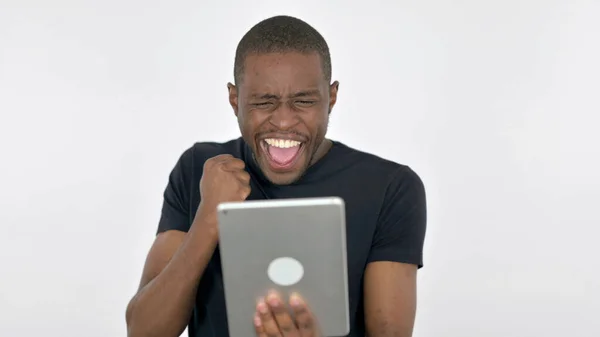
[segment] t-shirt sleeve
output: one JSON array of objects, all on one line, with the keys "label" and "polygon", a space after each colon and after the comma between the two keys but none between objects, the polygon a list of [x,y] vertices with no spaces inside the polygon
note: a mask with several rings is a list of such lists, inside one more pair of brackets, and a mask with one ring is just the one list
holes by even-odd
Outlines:
[{"label": "t-shirt sleeve", "polygon": [[163,194],[163,203],[158,227],[157,234],[170,230],[177,230],[187,232],[191,226],[190,213],[190,204],[193,168],[193,147],[186,150],[180,157],[169,175],[168,182]]},{"label": "t-shirt sleeve", "polygon": [[426,195],[424,185],[419,176],[410,168],[405,166],[396,171],[388,187],[375,232],[368,262],[381,261],[388,261],[399,262],[417,265],[419,269],[423,267],[423,249],[427,223]]}]

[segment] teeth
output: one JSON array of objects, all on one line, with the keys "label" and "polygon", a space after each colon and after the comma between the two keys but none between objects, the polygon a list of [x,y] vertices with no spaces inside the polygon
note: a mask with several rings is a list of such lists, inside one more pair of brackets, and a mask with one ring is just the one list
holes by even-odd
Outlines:
[{"label": "teeth", "polygon": [[273,139],[265,139],[265,142],[270,146],[274,146],[280,148],[287,148],[299,146],[301,142],[293,140]]}]

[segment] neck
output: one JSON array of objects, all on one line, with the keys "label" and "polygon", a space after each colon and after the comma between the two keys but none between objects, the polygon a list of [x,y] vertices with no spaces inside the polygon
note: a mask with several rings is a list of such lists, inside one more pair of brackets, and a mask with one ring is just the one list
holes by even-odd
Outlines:
[{"label": "neck", "polygon": [[333,144],[333,142],[332,141],[328,139],[324,139],[319,146],[312,159],[310,165],[314,165],[314,164],[325,156],[331,148]]}]

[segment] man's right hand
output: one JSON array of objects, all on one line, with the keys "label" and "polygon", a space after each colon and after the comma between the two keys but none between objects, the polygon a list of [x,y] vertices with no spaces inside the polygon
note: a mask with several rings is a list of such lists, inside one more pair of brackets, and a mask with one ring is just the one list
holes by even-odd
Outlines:
[{"label": "man's right hand", "polygon": [[250,184],[250,175],[244,170],[245,164],[243,161],[228,154],[222,154],[209,159],[204,163],[203,174],[200,183],[201,202],[199,207],[198,212],[202,219],[216,226],[217,220],[216,209],[219,204],[225,202],[231,202],[244,201],[249,195],[251,191]]}]

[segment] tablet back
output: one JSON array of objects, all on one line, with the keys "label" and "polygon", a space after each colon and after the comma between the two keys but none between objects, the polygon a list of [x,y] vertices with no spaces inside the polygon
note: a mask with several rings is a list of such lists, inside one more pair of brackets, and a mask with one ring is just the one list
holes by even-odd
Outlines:
[{"label": "tablet back", "polygon": [[253,321],[257,300],[272,289],[277,290],[286,300],[291,292],[297,292],[305,299],[318,321],[323,336],[343,336],[349,334],[349,314],[346,251],[345,208],[343,200],[336,197],[322,198],[284,199],[221,204],[218,208],[219,222],[220,250],[230,337],[247,337],[255,335]]}]

